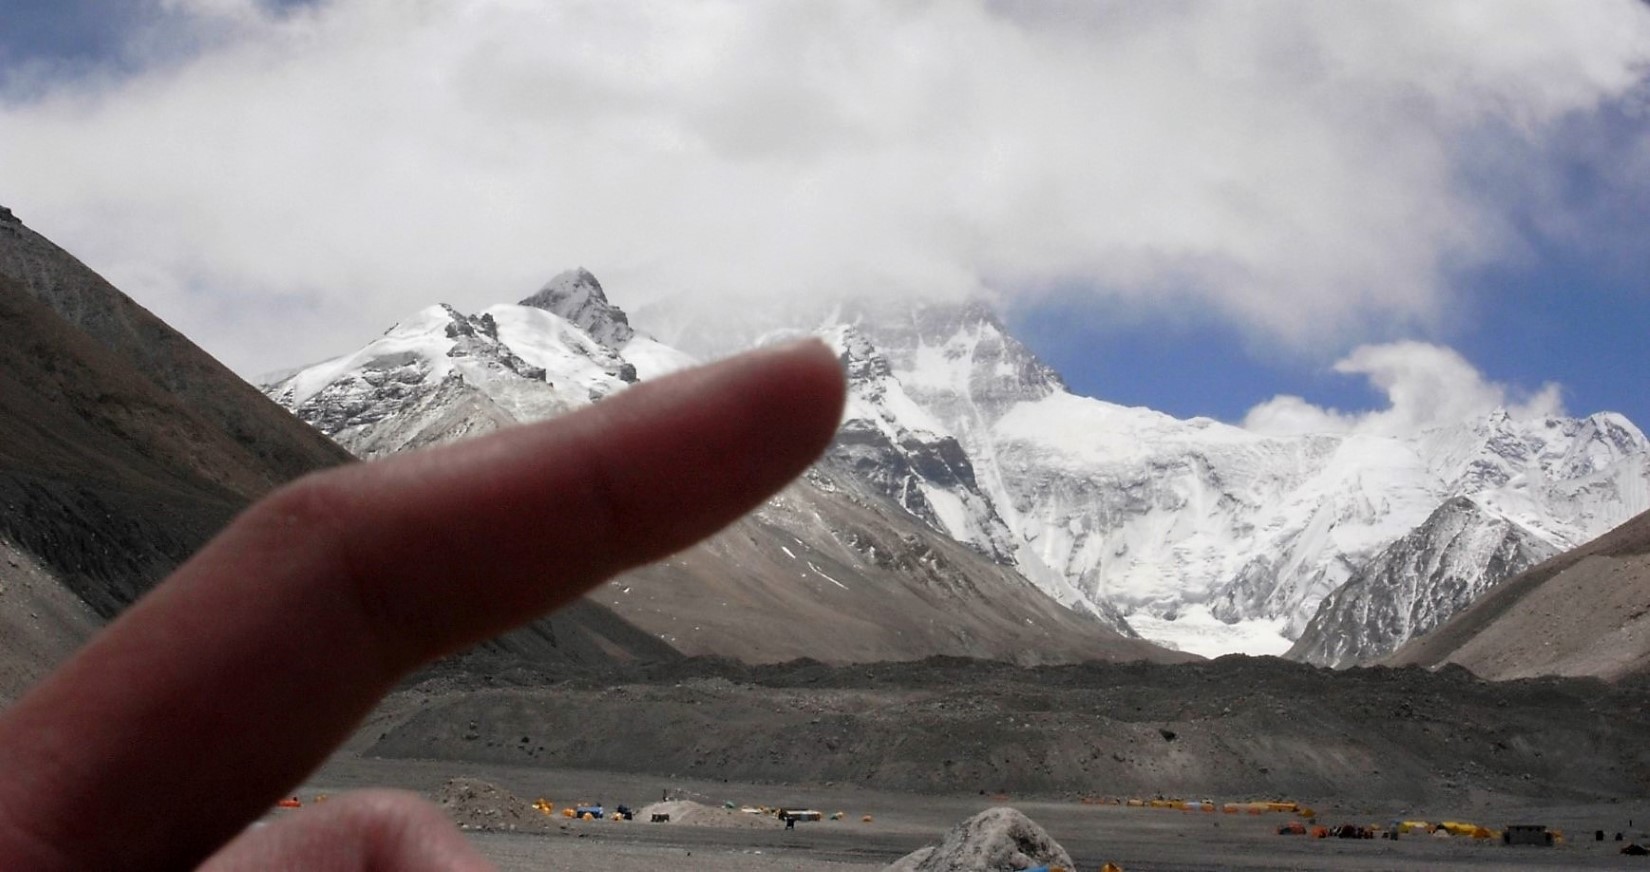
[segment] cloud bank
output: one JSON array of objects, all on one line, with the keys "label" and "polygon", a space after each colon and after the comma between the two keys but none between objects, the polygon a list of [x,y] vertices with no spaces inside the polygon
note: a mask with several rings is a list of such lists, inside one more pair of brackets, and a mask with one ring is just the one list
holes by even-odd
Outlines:
[{"label": "cloud bank", "polygon": [[1366,376],[1371,386],[1388,398],[1385,409],[1353,414],[1316,406],[1297,396],[1281,395],[1252,408],[1241,425],[1253,431],[1270,435],[1338,434],[1411,435],[1435,426],[1460,424],[1501,408],[1517,419],[1564,415],[1561,388],[1552,382],[1529,396],[1502,384],[1489,382],[1466,359],[1451,349],[1419,341],[1361,346],[1333,366],[1336,373]]},{"label": "cloud bank", "polygon": [[833,1],[804,3],[458,0],[333,0],[295,9],[244,0],[159,0],[154,26],[134,30],[135,72],[11,85],[0,103],[0,164],[5,202],[244,373],[332,354],[433,299],[473,306],[525,294],[551,273],[579,263],[595,270],[623,303],[668,293],[796,296],[848,290],[889,294],[1096,293],[1129,305],[1199,306],[1285,345],[1339,347],[1371,325],[1424,325],[1447,310],[1450,272],[1499,258],[1520,245],[1505,205],[1552,211],[1535,166],[1487,179],[1468,171],[1485,148],[1573,161],[1573,119],[1642,94],[1650,55],[1650,9],[1632,0],[1436,0],[1417,4]]}]

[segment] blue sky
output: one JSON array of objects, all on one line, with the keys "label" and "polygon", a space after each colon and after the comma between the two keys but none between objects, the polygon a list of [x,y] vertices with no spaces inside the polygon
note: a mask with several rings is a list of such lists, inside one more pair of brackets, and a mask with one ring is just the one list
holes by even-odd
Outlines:
[{"label": "blue sky", "polygon": [[[1562,385],[1564,405],[1571,414],[1618,410],[1643,428],[1650,426],[1650,392],[1645,386],[1650,367],[1650,257],[1641,251],[1639,265],[1631,270],[1607,257],[1554,247],[1529,262],[1487,268],[1461,278],[1465,313],[1443,334],[1422,334],[1450,345],[1478,367],[1490,380],[1534,390],[1551,381]],[[1330,360],[1265,349],[1227,322],[1209,318],[1146,315],[1116,320],[1106,303],[1082,299],[1010,311],[1010,328],[1064,375],[1075,391],[1124,404],[1150,407],[1182,417],[1205,416],[1236,422],[1256,403],[1277,394],[1299,395],[1317,404],[1350,412],[1381,407],[1386,398],[1361,376],[1334,372]],[[1650,215],[1638,224],[1650,240]]]},{"label": "blue sky", "polygon": [[139,5],[89,0],[22,0],[8,5],[5,28],[0,33],[0,57],[8,66],[32,60],[69,64],[87,64],[107,61],[120,52],[126,32],[139,16]]},{"label": "blue sky", "polygon": [[851,1],[827,5],[607,2],[471,3],[11,0],[0,28],[0,201],[247,376],[357,347],[402,315],[438,300],[469,308],[519,297],[565,266],[588,265],[624,306],[678,293],[707,301],[860,292],[916,297],[996,296],[1014,329],[1084,394],[1234,423],[1279,394],[1350,414],[1387,403],[1370,379],[1401,375],[1344,362],[1363,348],[1407,341],[1449,350],[1478,372],[1436,384],[1534,410],[1551,409],[1551,383],[1570,414],[1615,409],[1650,427],[1650,342],[1650,6],[1633,0],[1379,3],[1135,4],[964,2],[923,7]]}]

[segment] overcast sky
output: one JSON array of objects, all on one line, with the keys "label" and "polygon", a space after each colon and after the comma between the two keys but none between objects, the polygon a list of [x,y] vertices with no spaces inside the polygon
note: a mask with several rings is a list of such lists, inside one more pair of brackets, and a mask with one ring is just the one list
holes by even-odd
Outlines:
[{"label": "overcast sky", "polygon": [[1650,82],[1650,5],[1634,0],[1415,2],[771,2],[460,0],[8,0],[0,26],[0,201],[246,376],[353,350],[406,314],[439,300],[469,310],[522,297],[563,267],[588,266],[622,306],[673,294],[771,299],[849,291],[918,297],[986,294],[1081,393],[1272,429],[1418,426],[1502,403],[1527,414],[1615,409],[1650,427]]}]

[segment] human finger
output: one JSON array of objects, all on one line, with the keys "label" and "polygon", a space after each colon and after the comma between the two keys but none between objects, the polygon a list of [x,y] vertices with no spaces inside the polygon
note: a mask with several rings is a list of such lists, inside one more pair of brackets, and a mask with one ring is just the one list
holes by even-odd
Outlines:
[{"label": "human finger", "polygon": [[399,676],[426,660],[477,642],[566,602],[612,573],[674,552],[726,525],[793,478],[824,449],[840,417],[843,387],[839,364],[823,344],[812,342],[753,354],[643,384],[573,415],[455,445],[307,477],[259,503],[0,720],[0,868],[174,868],[198,862],[319,763]]},{"label": "human finger", "polygon": [[287,818],[247,830],[200,866],[200,872],[262,872],[281,869],[311,872],[370,872],[375,869],[402,872],[490,872],[494,867],[480,854],[438,808],[407,792],[376,790],[346,794],[321,805],[311,806]]}]

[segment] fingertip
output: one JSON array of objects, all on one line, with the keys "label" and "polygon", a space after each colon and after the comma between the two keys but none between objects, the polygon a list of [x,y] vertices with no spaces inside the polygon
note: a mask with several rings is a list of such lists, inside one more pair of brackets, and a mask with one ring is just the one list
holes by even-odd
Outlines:
[{"label": "fingertip", "polygon": [[840,424],[846,399],[846,375],[843,361],[833,348],[817,337],[810,337],[765,349],[763,353],[772,356],[774,364],[787,368],[785,397],[801,417],[805,429],[814,431],[821,451]]},{"label": "fingertip", "polygon": [[259,869],[396,869],[411,872],[464,870],[468,872],[483,872],[494,868],[439,808],[410,792],[387,790],[371,790],[343,795],[323,805],[312,806],[265,826],[249,828],[205,862],[202,872],[235,872]]}]

